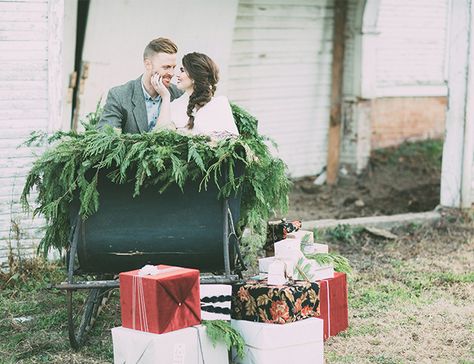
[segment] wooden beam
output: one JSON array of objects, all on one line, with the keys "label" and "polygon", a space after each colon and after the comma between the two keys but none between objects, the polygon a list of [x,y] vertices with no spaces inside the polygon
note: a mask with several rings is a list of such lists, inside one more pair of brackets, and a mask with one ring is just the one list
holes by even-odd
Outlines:
[{"label": "wooden beam", "polygon": [[331,82],[331,105],[328,144],[327,169],[327,183],[331,185],[336,183],[338,174],[340,155],[341,131],[341,114],[342,94],[344,62],[345,34],[345,29],[347,8],[347,4],[346,0],[335,0],[334,16],[333,39],[332,73]]},{"label": "wooden beam", "polygon": [[443,150],[440,200],[442,206],[455,207],[469,207],[472,203],[469,189],[472,179],[472,168],[474,147],[472,137],[474,120],[472,116],[473,105],[474,81],[473,73],[474,69],[473,55],[474,51],[474,3],[469,0],[457,0],[451,2],[448,47],[448,78],[449,98],[446,122],[446,133]]}]

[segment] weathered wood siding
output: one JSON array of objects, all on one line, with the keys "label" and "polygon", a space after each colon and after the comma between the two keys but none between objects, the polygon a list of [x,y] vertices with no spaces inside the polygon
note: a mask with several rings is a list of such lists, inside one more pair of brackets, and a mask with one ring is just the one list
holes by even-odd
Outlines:
[{"label": "weathered wood siding", "polygon": [[326,164],[329,114],[333,11],[333,0],[327,0],[240,0],[235,28],[229,71],[228,93],[230,99],[242,105],[258,117],[260,132],[274,139],[279,147],[279,153],[289,166],[290,173],[293,177],[315,174]]},{"label": "weathered wood siding", "polygon": [[447,33],[448,0],[382,0],[380,7],[378,22],[378,29],[380,33],[378,37],[376,55],[376,80],[377,96],[441,96],[446,95],[446,85],[445,60]]},{"label": "weathered wood siding", "polygon": [[[23,147],[17,148],[33,130],[47,130],[48,124],[48,0],[30,1],[0,1],[0,171],[0,266],[5,266],[11,245],[14,255],[20,251],[24,257],[33,253],[41,235],[38,229],[44,222],[40,219],[33,220],[22,212],[19,202],[19,196],[24,183],[24,178],[30,167],[33,159],[31,149]],[[20,233],[19,247],[17,238],[16,227]]]}]

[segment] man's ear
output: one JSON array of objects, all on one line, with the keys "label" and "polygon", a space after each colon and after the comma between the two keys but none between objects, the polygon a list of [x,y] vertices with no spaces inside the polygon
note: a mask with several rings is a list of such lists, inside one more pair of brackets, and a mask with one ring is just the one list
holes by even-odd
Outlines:
[{"label": "man's ear", "polygon": [[152,67],[152,64],[150,59],[146,58],[145,60],[144,58],[144,64],[145,68],[147,71],[151,71]]}]

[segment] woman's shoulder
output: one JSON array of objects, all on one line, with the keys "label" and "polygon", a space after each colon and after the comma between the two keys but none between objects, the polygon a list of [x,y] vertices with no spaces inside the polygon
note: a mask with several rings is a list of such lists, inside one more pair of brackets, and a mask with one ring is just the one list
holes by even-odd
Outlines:
[{"label": "woman's shoulder", "polygon": [[189,95],[187,93],[183,93],[182,95],[177,98],[175,98],[172,102],[171,100],[171,105],[176,105],[180,104],[185,103],[187,104],[189,101]]},{"label": "woman's shoulder", "polygon": [[229,100],[228,100],[227,96],[221,95],[217,96],[214,96],[211,101],[212,102],[216,104],[229,104]]},{"label": "woman's shoulder", "polygon": [[215,96],[206,104],[204,108],[208,110],[229,110],[230,108],[230,104],[228,98],[225,96],[221,95],[219,96]]}]

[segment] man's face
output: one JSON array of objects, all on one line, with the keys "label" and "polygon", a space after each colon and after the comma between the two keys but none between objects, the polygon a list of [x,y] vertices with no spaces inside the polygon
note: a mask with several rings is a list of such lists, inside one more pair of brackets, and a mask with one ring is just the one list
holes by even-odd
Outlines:
[{"label": "man's face", "polygon": [[174,70],[176,66],[176,54],[160,53],[155,53],[149,58],[145,59],[144,63],[147,75],[150,79],[156,73],[163,77],[163,85],[169,87],[171,80],[174,75]]}]

